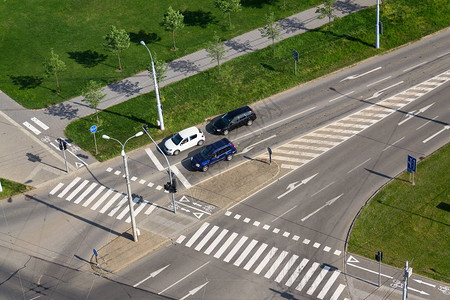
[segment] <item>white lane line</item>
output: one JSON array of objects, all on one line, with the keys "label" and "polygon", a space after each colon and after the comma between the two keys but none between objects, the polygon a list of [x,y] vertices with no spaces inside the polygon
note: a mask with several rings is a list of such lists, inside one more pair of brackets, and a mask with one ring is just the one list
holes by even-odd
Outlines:
[{"label": "white lane line", "polygon": [[148,155],[159,171],[161,171],[165,169],[154,154],[151,150],[150,148],[145,148],[145,150]]},{"label": "white lane line", "polygon": [[104,195],[91,207],[91,210],[96,210],[107,198],[108,197],[109,197],[111,193],[115,191],[112,189],[108,189]]},{"label": "white lane line", "polygon": [[450,125],[446,125],[445,127],[431,136],[421,142],[425,143],[429,142],[428,141],[432,139],[439,134],[444,131],[449,129],[450,127]]},{"label": "white lane line", "polygon": [[75,204],[79,204],[93,189],[97,186],[97,183],[95,182],[93,182],[74,202]]},{"label": "white lane line", "polygon": [[35,127],[26,121],[22,123],[24,124],[23,125],[29,129],[30,130],[37,135],[39,135],[41,132]]},{"label": "white lane line", "polygon": [[255,133],[259,131],[264,130],[272,126],[282,122],[286,122],[289,119],[293,118],[297,116],[305,113],[316,108],[316,106],[310,108],[296,114],[283,118],[283,119],[276,122],[270,124],[264,127],[260,128],[248,133],[234,139],[234,140],[238,140],[250,135],[255,135]]},{"label": "white lane line", "polygon": [[62,183],[58,183],[58,185],[49,192],[50,195],[54,195],[64,184]]},{"label": "white lane line", "polygon": [[181,172],[179,170],[176,166],[172,166],[170,167],[173,172],[179,179],[184,186],[188,189],[192,187],[191,185]]},{"label": "white lane line", "polygon": [[146,215],[152,214],[150,213],[157,207],[156,204],[151,203],[149,208],[143,213]]},{"label": "white lane line", "polygon": [[330,186],[334,183],[334,181],[330,183],[315,193],[310,196],[312,197],[324,190]]},{"label": "white lane line", "polygon": [[56,197],[61,198],[76,184],[76,182],[77,184],[80,179],[81,181],[81,178],[79,177],[77,177]]},{"label": "white lane line", "polygon": [[332,102],[339,99],[347,96],[355,92],[353,91],[351,91],[351,92],[343,94],[342,95],[328,101],[331,102]]},{"label": "white lane line", "polygon": [[151,278],[156,276],[157,275],[165,269],[171,265],[169,264],[162,268],[154,272],[153,272],[147,277],[134,285],[133,286],[133,287],[137,287],[138,286],[147,280]]},{"label": "white lane line", "polygon": [[213,227],[208,233],[200,242],[195,248],[196,251],[200,251],[203,247],[214,234],[218,229],[220,227],[216,226],[213,226]]},{"label": "white lane line", "polygon": [[374,82],[367,85],[365,86],[368,87],[374,85],[388,79],[392,77],[393,76],[389,76],[387,77],[386,77],[377,81]]},{"label": "white lane line", "polygon": [[88,180],[84,180],[70,195],[66,198],[67,201],[71,201],[73,198],[74,197],[79,193],[81,189],[83,189],[85,185],[89,182]]},{"label": "white lane line", "polygon": [[295,281],[301,272],[307,264],[309,261],[308,259],[304,258],[303,259],[294,271],[288,280],[285,284],[286,286],[290,287]]},{"label": "white lane line", "polygon": [[331,287],[334,283],[337,278],[340,274],[340,272],[339,270],[335,270],[324,286],[320,293],[318,294],[317,298],[319,299],[323,299],[328,292]]},{"label": "white lane line", "polygon": [[[135,216],[137,216],[143,209],[147,204],[146,202],[142,202],[134,212]],[[131,217],[128,217],[125,221],[126,223],[130,223],[131,221]]]},{"label": "white lane line", "polygon": [[346,173],[348,174],[352,172],[360,167],[372,159],[370,158],[368,159],[355,167]]},{"label": "white lane line", "polygon": [[324,266],[323,268],[310,287],[307,292],[308,295],[312,295],[324,278],[330,269],[330,267],[328,266]]},{"label": "white lane line", "polygon": [[403,72],[407,72],[413,69],[423,65],[429,62],[427,61],[423,61],[425,62],[420,63],[409,68],[403,70]]},{"label": "white lane line", "polygon": [[104,205],[100,211],[101,214],[102,212],[102,214],[108,210],[111,206],[119,197],[123,195],[122,193],[116,192],[116,194],[109,200],[105,206]]},{"label": "white lane line", "polygon": [[218,259],[229,246],[237,236],[238,234],[234,232],[231,235],[221,247],[215,254],[214,257]]},{"label": "white lane line", "polygon": [[430,123],[430,122],[436,120],[434,119],[438,118],[438,116],[435,116],[435,117],[428,121],[423,124],[416,129],[417,130],[418,130]]},{"label": "white lane line", "polygon": [[388,149],[396,144],[405,138],[406,137],[403,137],[401,138],[388,146],[383,149],[382,151],[384,151]]},{"label": "white lane line", "polygon": [[244,267],[244,269],[248,271],[253,265],[260,256],[264,251],[268,245],[264,243],[263,243],[254,254]]},{"label": "white lane line", "polygon": [[101,186],[95,191],[93,195],[91,195],[89,199],[84,202],[82,206],[85,207],[86,207],[101,193],[105,188],[105,186],[101,185],[103,186]]},{"label": "white lane line", "polygon": [[361,74],[357,74],[349,76],[341,80],[340,82],[347,80],[357,79],[358,78],[373,72],[378,70],[382,68],[381,66],[376,68],[375,68],[366,72]]},{"label": "white lane line", "polygon": [[108,216],[112,217],[125,203],[126,202],[128,201],[128,196],[125,196],[115,207],[114,209],[109,212],[111,213],[108,213]]},{"label": "white lane line", "polygon": [[283,251],[278,257],[274,263],[271,266],[264,276],[266,278],[270,278],[274,273],[279,266],[288,254],[288,252],[287,251]]},{"label": "white lane line", "polygon": [[298,256],[297,255],[293,255],[286,264],[283,268],[278,275],[275,280],[275,282],[279,283],[284,277],[288,272],[289,270],[298,258]]},{"label": "white lane line", "polygon": [[204,253],[208,255],[212,252],[217,245],[223,238],[228,232],[227,228],[226,230],[225,228],[216,238],[210,245],[206,250]]},{"label": "white lane line", "polygon": [[255,274],[259,274],[266,265],[275,254],[279,248],[273,247],[272,248],[267,254],[254,271]]},{"label": "white lane line", "polygon": [[234,265],[238,267],[239,267],[242,262],[258,242],[258,241],[253,239],[246,248],[241,254],[235,262]]},{"label": "white lane line", "polygon": [[[371,273],[375,274],[379,274],[379,272],[378,271],[374,271],[357,265],[352,264],[347,262],[347,265],[354,266],[352,267],[358,268]],[[388,275],[386,275],[382,273],[380,275],[387,278],[392,279],[393,279],[393,277]]]},{"label": "white lane line", "polygon": [[245,236],[242,236],[240,240],[238,242],[232,249],[224,259],[223,261],[227,262],[227,263],[233,258],[236,253],[242,246],[246,241],[249,238]]},{"label": "white lane line", "polygon": [[206,265],[209,264],[210,261],[207,262],[187,275],[176,282],[170,286],[158,293],[159,294],[161,294],[172,287],[186,278],[202,268]]},{"label": "white lane line", "polygon": [[345,286],[346,285],[340,284],[339,285],[337,289],[336,289],[334,293],[330,299],[331,300],[338,300],[339,297],[343,290],[344,290]]},{"label": "white lane line", "polygon": [[48,126],[41,121],[35,117],[31,118],[32,121],[39,126],[44,130],[48,130],[49,128]]},{"label": "white lane line", "polygon": [[201,226],[194,234],[188,242],[187,242],[185,246],[187,247],[191,247],[192,245],[199,237],[203,232],[210,224],[207,222],[206,222],[201,225]]},{"label": "white lane line", "polygon": [[310,268],[302,279],[300,283],[297,285],[296,290],[301,291],[312,276],[315,271],[319,266],[320,265],[318,262],[314,262]]},{"label": "white lane line", "polygon": [[287,211],[283,213],[271,221],[273,222],[277,220],[292,210],[297,207],[297,205]]}]

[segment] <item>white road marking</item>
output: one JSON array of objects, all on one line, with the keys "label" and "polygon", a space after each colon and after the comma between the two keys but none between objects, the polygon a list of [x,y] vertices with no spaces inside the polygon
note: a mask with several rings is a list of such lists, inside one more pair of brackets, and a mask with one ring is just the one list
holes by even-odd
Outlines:
[{"label": "white road marking", "polygon": [[158,293],[159,294],[163,293],[164,292],[172,287],[186,278],[202,268],[206,265],[209,264],[210,261],[207,262],[187,275],[176,282],[170,286]]},{"label": "white road marking", "polygon": [[381,66],[376,68],[375,68],[366,72],[361,74],[357,74],[349,76],[341,80],[340,82],[347,80],[357,79],[358,78],[373,72],[378,70],[382,68]]},{"label": "white road marking", "polygon": [[101,185],[103,186],[101,186],[95,191],[93,195],[89,196],[91,197],[87,199],[89,200],[87,200],[82,204],[83,207],[87,207],[101,192],[105,189],[105,186]]},{"label": "white road marking", "polygon": [[337,289],[336,289],[334,293],[330,299],[331,300],[338,300],[339,297],[343,290],[344,290],[345,286],[346,285],[340,284],[339,285]]},{"label": "white road marking", "polygon": [[186,244],[185,246],[187,247],[191,247],[192,245],[199,237],[203,232],[209,225],[210,224],[206,222],[201,225],[201,226],[195,233],[191,238]]},{"label": "white road marking", "polygon": [[275,282],[279,283],[284,277],[288,272],[289,270],[298,258],[298,256],[297,255],[293,255],[286,264],[283,268],[278,275],[275,280]]},{"label": "white road marking", "polygon": [[215,254],[214,257],[218,259],[229,246],[237,236],[238,234],[234,232],[231,235],[221,247]]},{"label": "white road marking", "polygon": [[333,254],[338,256],[342,253],[341,252],[340,250],[335,250]]},{"label": "white road marking", "polygon": [[176,243],[181,244],[184,240],[186,237],[187,236],[181,235],[180,236],[176,241]]},{"label": "white road marking", "polygon": [[238,267],[239,267],[242,262],[258,242],[258,241],[253,239],[241,254],[235,262],[234,265]]},{"label": "white road marking", "polygon": [[78,181],[82,179],[80,177],[76,177],[61,193],[56,197],[61,198],[78,182]]},{"label": "white road marking", "polygon": [[401,138],[388,146],[383,149],[382,151],[384,151],[388,149],[396,144],[405,138],[406,137],[403,137]]},{"label": "white road marking", "polygon": [[355,92],[353,91],[343,94],[342,95],[328,101],[331,102],[332,102],[339,99],[347,96]]},{"label": "white road marking", "polygon": [[332,185],[334,182],[334,181],[330,183],[315,193],[311,195],[312,197],[324,190],[328,187]]},{"label": "white road marking", "polygon": [[320,299],[323,299],[340,274],[341,273],[339,270],[335,270],[331,276],[328,280],[323,288],[316,298]]},{"label": "white road marking", "polygon": [[[129,213],[130,209],[130,207],[128,204],[119,214],[116,218],[116,219],[121,220],[122,220],[123,217],[128,213]],[[134,208],[134,207],[136,203],[134,202],[139,200],[139,198],[137,197],[133,199],[131,206]]]},{"label": "white road marking", "polygon": [[[352,264],[347,262],[347,265],[353,266],[353,267],[361,269],[374,274],[379,274],[379,272],[378,271],[374,271],[357,265]],[[382,273],[381,272],[381,276],[388,277],[386,278],[393,279],[393,277],[388,275],[386,275]]]},{"label": "white road marking", "polygon": [[446,130],[448,130],[450,127],[450,125],[446,125],[445,127],[431,136],[421,142],[426,143],[427,143],[427,142],[435,137],[439,134]]},{"label": "white road marking", "polygon": [[184,297],[180,298],[180,300],[185,300],[187,297],[192,296],[196,293],[206,285],[210,282],[208,281],[203,284],[189,291]]},{"label": "white road marking", "polygon": [[264,251],[268,245],[264,243],[259,247],[259,248],[254,254],[244,267],[244,269],[248,271],[253,265],[260,256]]},{"label": "white road marking", "polygon": [[41,121],[35,117],[31,118],[32,121],[39,126],[44,130],[48,130],[49,128],[48,126]]},{"label": "white road marking", "polygon": [[26,121],[22,123],[24,124],[23,125],[29,129],[30,130],[37,135],[39,135],[41,132],[35,127]]},{"label": "white road marking", "polygon": [[[135,216],[137,216],[143,209],[147,204],[146,202],[142,202],[134,212]],[[131,221],[131,217],[129,216],[125,221],[126,223],[130,223]]]},{"label": "white road marking", "polygon": [[301,236],[295,235],[291,238],[295,241],[298,241],[300,237]]},{"label": "white road marking", "polygon": [[64,184],[62,183],[58,183],[58,185],[49,192],[50,195],[54,195]]},{"label": "white road marking", "polygon": [[348,174],[352,172],[360,167],[372,159],[370,158],[360,164],[353,168],[349,171],[346,173]]},{"label": "white road marking", "polygon": [[115,207],[114,209],[109,212],[111,213],[108,213],[108,217],[109,215],[110,217],[114,215],[125,203],[126,202],[128,201],[128,196],[125,196]]},{"label": "white road marking", "polygon": [[208,255],[209,255],[223,238],[228,232],[227,228],[226,230],[225,228],[216,238],[210,245],[206,250],[204,253]]},{"label": "white road marking", "polygon": [[307,292],[308,295],[312,295],[324,278],[330,269],[330,267],[328,266],[324,266],[323,268],[310,287]]},{"label": "white road marking", "polygon": [[165,169],[154,154],[151,150],[150,148],[145,148],[145,150],[148,155],[159,171],[161,171]]},{"label": "white road marking", "polygon": [[85,185],[89,182],[88,180],[84,180],[70,195],[66,198],[67,201],[71,201],[73,198],[74,197],[79,193],[81,189],[83,189]]},{"label": "white road marking", "polygon": [[142,280],[134,285],[133,286],[133,287],[137,287],[138,286],[147,280],[151,278],[155,277],[161,272],[165,269],[170,266],[170,264],[158,270],[153,272],[146,278]]},{"label": "white road marking", "polygon": [[[108,210],[117,199],[123,195],[122,193],[116,192],[116,194],[109,200],[105,206],[104,205],[100,211],[101,214],[102,212],[102,214]],[[126,195],[125,197],[127,197]]]},{"label": "white road marking", "polygon": [[430,122],[436,120],[434,119],[438,118],[438,116],[435,116],[435,117],[428,121],[423,124],[416,129],[417,130],[418,130],[430,123]]},{"label": "white road marking", "polygon": [[302,222],[306,220],[310,217],[312,216],[327,206],[329,206],[333,204],[336,200],[340,198],[343,194],[340,195],[328,201],[322,206],[317,209],[308,215],[301,219]]},{"label": "white road marking", "polygon": [[93,182],[74,202],[75,204],[79,204],[93,189],[97,186],[97,183],[95,182]]},{"label": "white road marking", "polygon": [[285,284],[286,286],[290,287],[295,281],[301,272],[307,264],[309,261],[309,259],[303,258],[303,260],[301,262],[294,271],[288,280]]},{"label": "white road marking", "polygon": [[374,93],[371,97],[367,98],[367,100],[368,100],[379,97],[379,96],[384,93],[383,92],[389,89],[398,85],[402,84],[405,81],[402,81],[398,82],[392,85],[378,91]]},{"label": "white road marking", "polygon": [[207,242],[218,229],[220,227],[216,226],[213,226],[213,227],[208,233],[195,248],[196,251],[200,251]]},{"label": "white road marking", "polygon": [[427,61],[423,61],[425,62],[420,63],[409,68],[403,70],[403,72],[407,72],[413,69],[423,65],[429,62]]},{"label": "white road marking", "polygon": [[310,268],[302,279],[300,283],[297,285],[296,290],[301,291],[312,276],[315,271],[319,266],[320,265],[318,262],[314,262]]},{"label": "white road marking", "polygon": [[104,195],[91,207],[91,210],[95,210],[105,201],[107,197],[115,191],[112,189],[108,189]]},{"label": "white road marking", "polygon": [[201,212],[206,214],[211,215],[211,213],[200,209],[186,204],[184,202],[176,201],[175,200],[176,204],[179,204],[190,208]]},{"label": "white road marking", "polygon": [[178,178],[184,186],[188,189],[192,187],[191,185],[181,172],[179,170],[176,166],[172,166],[170,167],[173,172]]},{"label": "white road marking", "polygon": [[270,278],[274,273],[279,266],[288,254],[288,252],[286,251],[282,251],[282,252],[278,257],[276,260],[271,266],[264,276],[266,278]]},{"label": "white road marking", "polygon": [[386,77],[377,81],[374,82],[367,85],[365,86],[368,87],[374,85],[388,79],[392,77],[393,76],[389,76],[387,77]]},{"label": "white road marking", "polygon": [[242,236],[241,238],[228,254],[224,259],[223,261],[227,262],[227,263],[233,258],[236,253],[242,246],[248,238],[247,236]]},{"label": "white road marking", "polygon": [[146,210],[144,214],[147,215],[151,214],[152,211],[157,207],[156,204],[151,204],[149,208]]},{"label": "white road marking", "polygon": [[272,247],[272,248],[267,254],[263,260],[262,260],[258,266],[254,271],[255,274],[259,274],[266,265],[270,260],[275,253],[277,252],[278,248],[274,247]]}]

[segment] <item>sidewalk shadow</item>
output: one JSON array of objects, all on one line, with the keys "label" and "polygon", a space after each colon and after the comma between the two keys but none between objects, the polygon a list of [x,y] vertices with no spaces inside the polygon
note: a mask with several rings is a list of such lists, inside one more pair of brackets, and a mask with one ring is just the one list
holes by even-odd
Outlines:
[{"label": "sidewalk shadow", "polygon": [[224,43],[225,46],[229,47],[233,50],[234,50],[238,52],[251,52],[255,50],[251,47],[249,40],[248,42],[248,40],[244,42],[239,42],[235,40],[229,40]]},{"label": "sidewalk shadow", "polygon": [[296,18],[291,18],[287,19],[283,19],[277,22],[280,26],[282,30],[283,30],[287,33],[290,33],[295,32],[299,30],[303,30],[307,31],[309,29],[305,27],[305,25],[306,23]]},{"label": "sidewalk shadow", "polygon": [[199,67],[193,62],[186,60],[177,60],[170,62],[167,64],[169,68],[173,70],[174,72],[189,73],[199,72],[201,71]]},{"label": "sidewalk shadow", "polygon": [[71,120],[79,117],[78,113],[79,109],[77,108],[72,108],[74,107],[70,104],[66,103],[61,103],[56,105],[55,105],[45,108],[45,109],[44,113],[49,115],[58,117],[62,120],[64,119]]},{"label": "sidewalk shadow", "polygon": [[126,79],[109,85],[110,90],[117,93],[122,94],[123,94],[128,97],[140,93],[143,87],[139,87],[139,83],[138,82],[132,83],[130,80]]},{"label": "sidewalk shadow", "polygon": [[363,6],[354,2],[350,0],[346,0],[344,1],[339,1],[335,3],[334,7],[335,9],[343,14],[349,14],[354,12],[368,7],[369,6]]}]

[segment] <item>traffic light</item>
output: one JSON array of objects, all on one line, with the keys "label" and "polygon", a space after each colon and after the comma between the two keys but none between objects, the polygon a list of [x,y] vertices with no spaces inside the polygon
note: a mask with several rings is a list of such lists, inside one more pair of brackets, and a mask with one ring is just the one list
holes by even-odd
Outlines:
[{"label": "traffic light", "polygon": [[383,261],[382,260],[383,252],[379,251],[375,256],[375,259],[379,262]]},{"label": "traffic light", "polygon": [[166,182],[168,183],[164,184],[164,188],[166,191],[170,191],[171,190],[171,186],[170,182]]},{"label": "traffic light", "polygon": [[173,180],[173,184],[172,184],[169,182],[168,181],[165,185],[164,183],[164,189],[169,192],[172,193],[176,193],[177,191],[176,182],[177,181]]},{"label": "traffic light", "polygon": [[173,179],[173,182],[171,186],[171,193],[176,193],[177,191],[177,186],[176,181],[177,180]]},{"label": "traffic light", "polygon": [[67,148],[67,142],[60,138],[57,139],[57,140],[59,143],[59,149],[62,150],[66,150]]}]

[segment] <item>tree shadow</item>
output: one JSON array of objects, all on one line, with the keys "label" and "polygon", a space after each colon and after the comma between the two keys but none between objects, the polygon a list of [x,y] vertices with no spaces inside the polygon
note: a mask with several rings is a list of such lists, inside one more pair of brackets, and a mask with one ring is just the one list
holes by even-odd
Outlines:
[{"label": "tree shadow", "polygon": [[114,111],[112,111],[108,109],[104,109],[102,112],[116,115],[122,117],[124,117],[132,121],[142,124],[147,124],[152,128],[159,128],[159,126],[153,124],[149,124],[148,121],[149,120],[144,120],[140,118],[138,118],[134,116],[127,115],[118,113]]},{"label": "tree shadow", "polygon": [[229,40],[224,43],[225,46],[229,47],[234,50],[240,52],[249,52],[253,51],[253,48],[251,46],[249,41],[248,40],[244,42],[239,42],[235,40]]},{"label": "tree shadow", "polygon": [[206,12],[201,10],[191,11],[188,8],[181,13],[184,15],[184,23],[188,26],[198,26],[202,28],[206,28],[208,24],[213,24],[217,23],[214,16],[213,17],[210,11]]},{"label": "tree shadow", "polygon": [[281,28],[283,30],[287,33],[290,33],[295,32],[299,30],[308,30],[305,26],[306,23],[296,18],[291,18],[287,19],[283,19],[277,22],[277,23]]},{"label": "tree shadow", "polygon": [[270,70],[271,71],[275,71],[274,67],[273,67],[270,65],[263,63],[260,64],[266,69]]},{"label": "tree shadow", "polygon": [[169,62],[168,65],[169,68],[176,72],[183,72],[187,73],[192,72],[200,72],[200,68],[194,63],[190,61],[184,60],[174,60],[176,61]]},{"label": "tree shadow", "polygon": [[139,87],[139,83],[137,82],[133,83],[127,79],[109,85],[110,90],[117,93],[122,94],[126,96],[131,96],[138,93],[142,90],[142,87]]},{"label": "tree shadow", "polygon": [[43,81],[43,77],[35,76],[26,76],[28,75],[22,76],[17,76],[9,75],[9,76],[12,81],[14,85],[16,85],[20,86],[19,90],[31,89],[35,88],[41,85]]},{"label": "tree shadow", "polygon": [[276,4],[279,0],[242,0],[241,3],[242,7],[257,8],[261,8],[265,5],[272,5]]},{"label": "tree shadow", "polygon": [[129,31],[130,41],[137,44],[140,44],[140,41],[144,41],[147,44],[149,44],[160,41],[162,39],[155,33],[147,33],[143,30],[140,30],[138,33],[130,32]]},{"label": "tree shadow", "polygon": [[334,4],[334,8],[338,11],[344,14],[348,14],[356,11],[361,10],[368,7],[369,6],[360,5],[350,0],[346,0],[344,1],[338,1]]},{"label": "tree shadow", "polygon": [[69,54],[69,58],[73,59],[76,62],[86,68],[92,68],[105,61],[107,57],[107,55],[98,53],[97,51],[87,50],[83,51],[66,52]]},{"label": "tree shadow", "polygon": [[71,120],[79,117],[78,114],[78,108],[73,108],[72,104],[64,103],[59,103],[61,104],[54,105],[46,108],[44,112],[46,114],[54,116],[60,117],[61,120],[66,119]]}]

